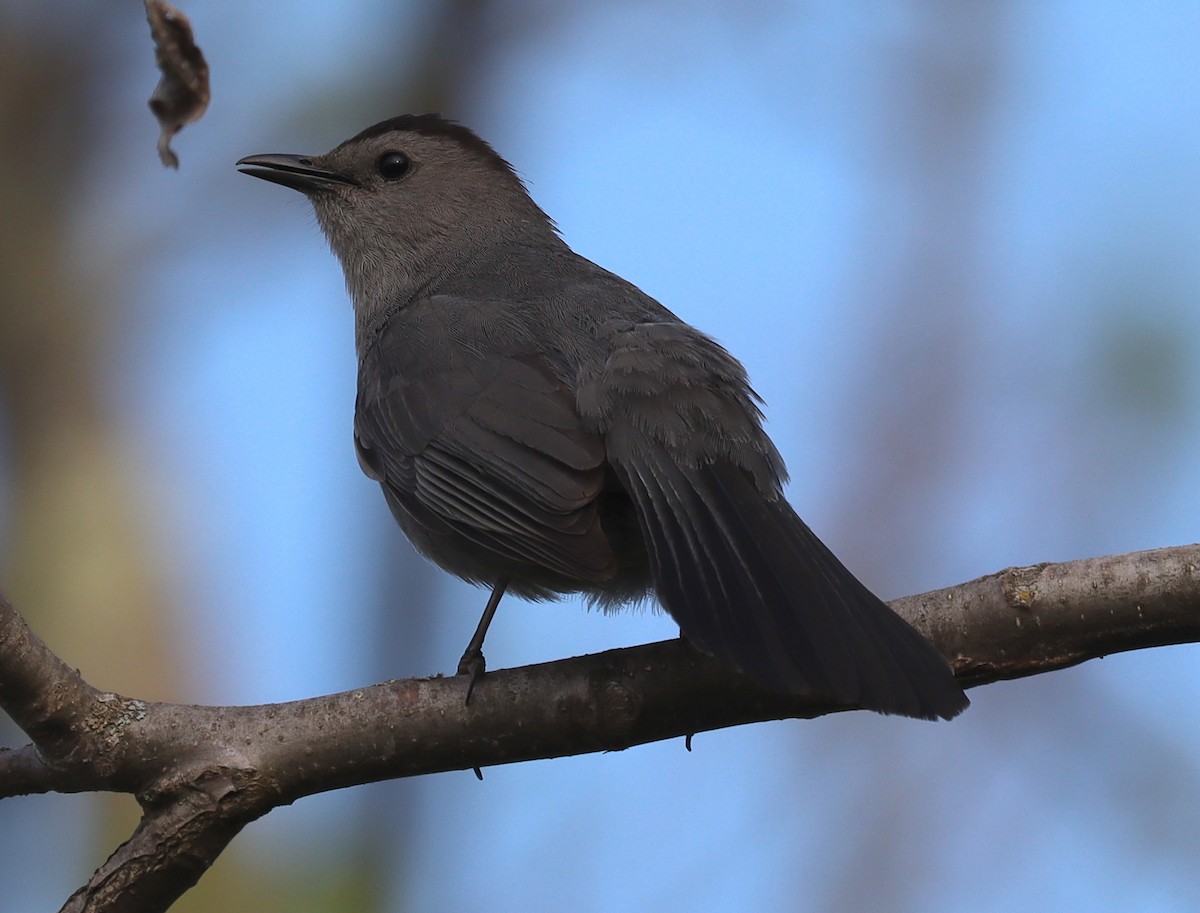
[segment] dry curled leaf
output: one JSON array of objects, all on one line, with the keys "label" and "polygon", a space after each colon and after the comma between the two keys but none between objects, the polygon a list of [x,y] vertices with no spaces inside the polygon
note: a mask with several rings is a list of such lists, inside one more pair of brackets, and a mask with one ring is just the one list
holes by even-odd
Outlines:
[{"label": "dry curled leaf", "polygon": [[178,158],[170,147],[170,139],[187,124],[196,121],[204,114],[210,99],[208,66],[202,53],[194,41],[191,25],[186,16],[162,0],[145,0],[146,13],[155,47],[155,57],[162,76],[149,101],[149,106],[159,122],[161,131],[157,146],[161,161],[166,166],[178,168]]}]

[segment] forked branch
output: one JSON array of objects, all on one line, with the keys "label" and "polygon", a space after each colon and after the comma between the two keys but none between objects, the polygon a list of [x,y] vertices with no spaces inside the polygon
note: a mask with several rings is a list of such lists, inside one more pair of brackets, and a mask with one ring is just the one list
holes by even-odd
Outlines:
[{"label": "forked branch", "polygon": [[[243,826],[275,807],[313,793],[390,778],[610,750],[752,722],[811,717],[847,709],[814,696],[798,697],[763,691],[678,640],[488,673],[466,706],[464,677],[409,679],[291,703],[245,707],[215,707],[145,702],[97,691],[45,646],[9,604],[0,599],[0,705],[32,739],[33,745],[0,752],[0,797],[43,792],[116,791],[133,793],[145,812],[139,828],[63,907],[72,911],[162,911],[195,882]],[[960,680],[971,686],[1050,671],[1114,652],[1200,640],[1200,547],[1195,545],[1064,563],[1011,569],[952,587],[891,603],[949,657]]]}]

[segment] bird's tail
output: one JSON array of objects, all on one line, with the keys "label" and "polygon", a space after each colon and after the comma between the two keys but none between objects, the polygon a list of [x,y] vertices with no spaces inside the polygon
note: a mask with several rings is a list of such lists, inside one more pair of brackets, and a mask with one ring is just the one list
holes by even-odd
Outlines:
[{"label": "bird's tail", "polygon": [[794,693],[819,693],[836,701],[884,713],[929,719],[954,717],[970,703],[941,653],[855,578],[801,520],[783,497],[766,500],[749,477],[734,464],[720,462],[687,468],[661,453],[630,459],[613,459],[613,466],[635,503],[650,557],[657,596],[690,641],[725,664],[774,689]]}]

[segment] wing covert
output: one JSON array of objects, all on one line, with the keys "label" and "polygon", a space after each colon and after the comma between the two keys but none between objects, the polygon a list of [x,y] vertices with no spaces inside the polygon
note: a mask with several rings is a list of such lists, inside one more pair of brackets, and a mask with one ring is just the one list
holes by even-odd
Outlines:
[{"label": "wing covert", "polygon": [[596,503],[605,482],[605,448],[599,436],[583,429],[572,394],[537,355],[490,354],[472,361],[434,366],[428,361],[415,372],[381,371],[379,364],[359,376],[374,379],[360,384],[355,423],[355,440],[364,472],[380,481],[391,497],[412,508],[414,516],[425,510],[461,536],[511,561],[538,565],[572,580],[595,582],[610,578],[615,569],[612,551],[600,525]]}]

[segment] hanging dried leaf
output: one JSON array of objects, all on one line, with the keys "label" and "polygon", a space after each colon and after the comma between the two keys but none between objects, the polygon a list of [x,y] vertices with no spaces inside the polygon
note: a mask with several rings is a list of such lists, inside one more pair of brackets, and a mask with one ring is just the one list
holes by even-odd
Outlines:
[{"label": "hanging dried leaf", "polygon": [[162,0],[145,0],[146,13],[155,47],[155,57],[162,76],[149,101],[149,106],[159,122],[161,131],[157,146],[161,161],[166,166],[178,168],[178,158],[170,147],[170,141],[186,124],[196,121],[204,114],[210,99],[208,66],[201,51],[195,44],[190,23],[186,16]]}]

